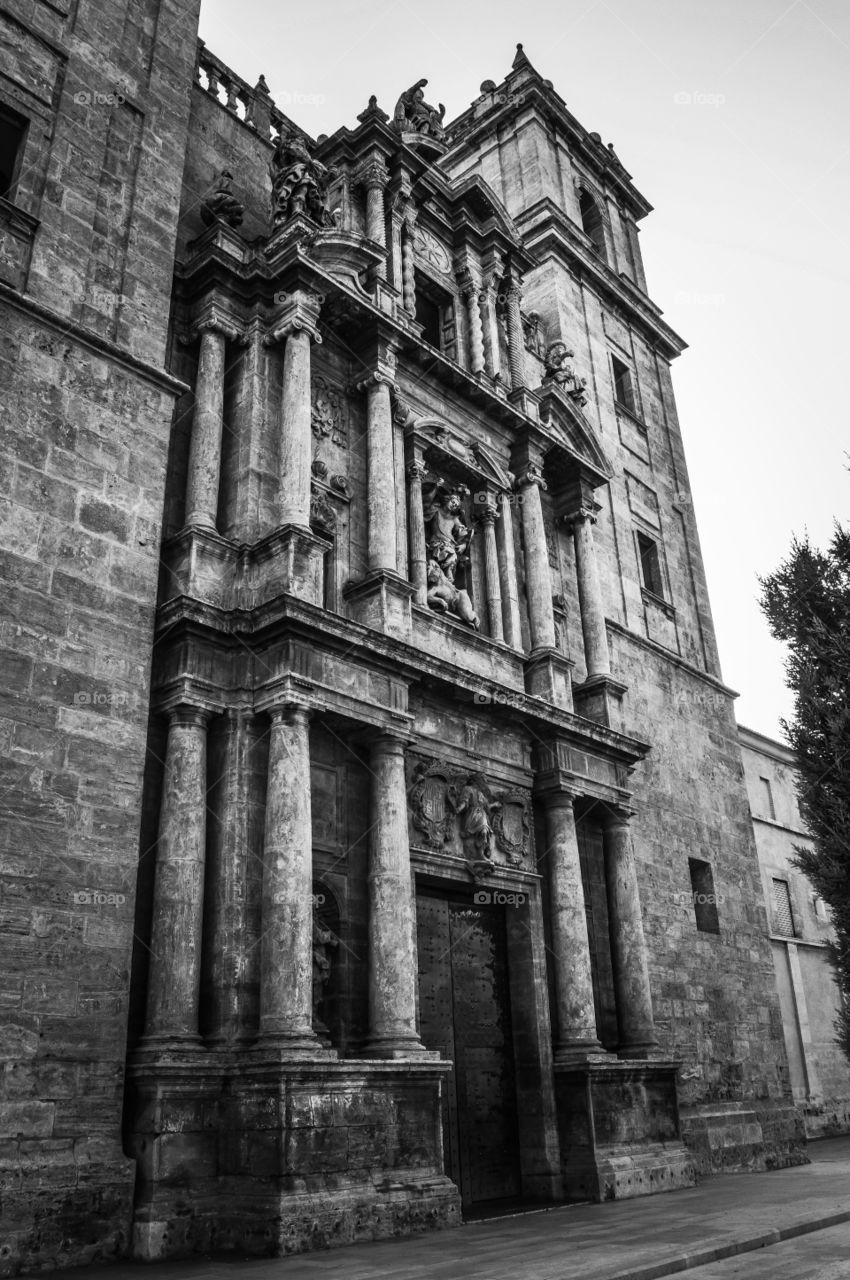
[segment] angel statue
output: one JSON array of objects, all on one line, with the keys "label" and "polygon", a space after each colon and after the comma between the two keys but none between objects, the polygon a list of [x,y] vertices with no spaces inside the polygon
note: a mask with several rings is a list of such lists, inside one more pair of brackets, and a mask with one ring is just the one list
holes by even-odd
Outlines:
[{"label": "angel statue", "polygon": [[436,482],[428,487],[427,495],[423,493],[423,507],[426,530],[428,559],[435,561],[447,579],[453,584],[458,567],[465,567],[469,562],[469,546],[473,531],[462,520],[462,504],[459,490],[448,490],[442,482]]}]

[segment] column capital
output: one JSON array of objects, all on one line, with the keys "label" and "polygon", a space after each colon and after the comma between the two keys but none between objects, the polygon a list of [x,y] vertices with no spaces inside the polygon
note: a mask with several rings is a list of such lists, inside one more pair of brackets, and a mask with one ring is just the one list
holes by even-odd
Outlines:
[{"label": "column capital", "polygon": [[316,293],[303,289],[297,289],[292,292],[281,290],[277,296],[281,299],[282,304],[278,313],[271,323],[265,339],[266,345],[271,345],[284,340],[293,333],[306,331],[312,341],[319,345],[322,340],[318,330],[318,322],[321,306],[321,299]]},{"label": "column capital", "polygon": [[578,794],[556,784],[541,788],[535,788],[534,794],[541,802],[546,811],[560,809],[573,811]]},{"label": "column capital", "polygon": [[533,486],[538,487],[541,491],[545,492],[548,487],[543,477],[542,467],[538,463],[529,461],[520,470],[517,475],[516,485],[518,489]]},{"label": "column capital", "polygon": [[170,725],[193,725],[199,727],[205,727],[213,717],[212,709],[195,704],[185,703],[180,703],[166,709],[165,713]]},{"label": "column capital", "polygon": [[422,480],[428,472],[428,465],[421,459],[415,458],[408,463],[406,470],[408,480]]},{"label": "column capital", "polygon": [[273,723],[287,722],[291,723],[308,722],[314,713],[313,709],[300,702],[289,701],[281,703],[277,703],[265,709]]},{"label": "column capital", "polygon": [[239,321],[221,308],[213,305],[205,308],[194,317],[187,334],[180,336],[177,340],[184,346],[194,345],[204,333],[218,333],[223,337],[244,346],[248,344],[249,338],[243,331]]},{"label": "column capital", "polygon": [[392,755],[403,756],[412,743],[410,737],[388,728],[376,729],[373,736],[369,740],[370,750],[384,756]]},{"label": "column capital", "polygon": [[390,393],[397,391],[397,387],[392,377],[386,372],[379,370],[372,370],[361,379],[351,385],[352,390],[362,394],[379,387],[386,386]]},{"label": "column capital", "polygon": [[494,524],[499,518],[499,512],[494,500],[489,498],[485,503],[476,503],[473,512],[473,519],[478,523],[483,524]]},{"label": "column capital", "polygon": [[382,190],[387,186],[390,177],[388,168],[382,157],[376,156],[371,156],[362,163],[355,171],[353,180],[356,184],[364,186],[367,190],[374,189]]},{"label": "column capital", "polygon": [[605,805],[602,812],[602,824],[605,831],[620,829],[631,830],[631,820],[636,816],[637,811],[624,805]]},{"label": "column capital", "polygon": [[576,525],[587,523],[593,525],[597,523],[598,514],[601,510],[600,504],[594,502],[584,503],[579,507],[561,516],[563,523],[571,534]]}]

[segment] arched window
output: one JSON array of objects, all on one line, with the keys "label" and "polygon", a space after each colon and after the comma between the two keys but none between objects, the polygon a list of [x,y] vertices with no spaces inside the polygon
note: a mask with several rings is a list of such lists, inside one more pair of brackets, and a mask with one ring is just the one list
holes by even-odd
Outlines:
[{"label": "arched window", "polygon": [[592,242],[594,249],[602,258],[606,258],[606,251],[603,219],[597,202],[586,189],[582,188],[579,194],[580,213],[583,230]]}]

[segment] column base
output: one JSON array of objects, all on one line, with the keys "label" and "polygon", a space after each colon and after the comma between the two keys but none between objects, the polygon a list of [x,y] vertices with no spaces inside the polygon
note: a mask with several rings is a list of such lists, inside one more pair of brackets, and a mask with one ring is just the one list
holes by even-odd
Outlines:
[{"label": "column base", "polygon": [[665,1056],[657,1041],[651,1041],[647,1040],[625,1045],[618,1046],[617,1057],[623,1060],[642,1060],[663,1059]]},{"label": "column base", "polygon": [[355,620],[371,628],[400,639],[410,640],[412,628],[411,604],[416,594],[416,588],[404,578],[394,571],[384,569],[371,572],[363,581],[348,584],[343,591],[344,598],[350,602]]},{"label": "column base", "polygon": [[363,1059],[399,1061],[404,1060],[411,1060],[428,1062],[440,1061],[440,1055],[438,1051],[427,1050],[418,1040],[407,1041],[400,1039],[395,1039],[388,1041],[370,1041],[363,1048],[358,1056]]},{"label": "column base", "polygon": [[536,649],[525,662],[525,685],[527,693],[544,699],[565,710],[573,711],[571,671],[574,664],[556,649]]},{"label": "column base", "polygon": [[590,1040],[570,1043],[556,1047],[553,1057],[554,1065],[577,1065],[585,1063],[606,1063],[610,1061],[616,1061],[616,1056],[604,1048],[598,1040]]},{"label": "column base", "polygon": [[587,719],[594,720],[612,729],[622,729],[622,702],[628,686],[614,678],[608,673],[588,677],[582,684],[573,684],[573,698],[576,713]]}]

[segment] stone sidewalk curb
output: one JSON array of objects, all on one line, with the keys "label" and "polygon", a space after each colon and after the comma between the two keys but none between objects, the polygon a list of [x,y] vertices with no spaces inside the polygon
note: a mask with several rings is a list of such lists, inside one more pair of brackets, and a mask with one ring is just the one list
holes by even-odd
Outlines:
[{"label": "stone sidewalk curb", "polygon": [[662,1262],[612,1273],[606,1280],[660,1280],[664,1277],[682,1273],[705,1265],[757,1250],[850,1221],[850,1209],[798,1223],[785,1228],[780,1228],[711,1248],[704,1249]]}]

